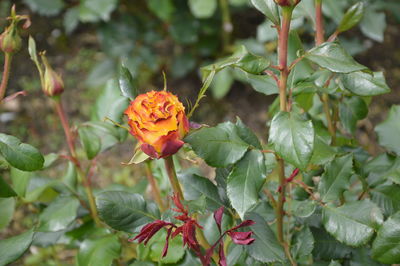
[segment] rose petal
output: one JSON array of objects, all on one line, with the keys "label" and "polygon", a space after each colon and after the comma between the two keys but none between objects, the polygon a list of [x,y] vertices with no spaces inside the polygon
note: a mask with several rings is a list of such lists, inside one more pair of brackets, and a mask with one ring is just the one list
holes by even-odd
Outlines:
[{"label": "rose petal", "polygon": [[153,158],[157,158],[156,159],[160,158],[158,154],[154,148],[154,147],[149,144],[145,144],[147,143],[143,144],[142,143],[141,147],[140,147],[143,152],[149,156]]},{"label": "rose petal", "polygon": [[165,143],[164,143],[161,154],[161,157],[164,157],[175,154],[184,144],[185,143],[181,140],[171,140],[173,141],[168,141]]}]

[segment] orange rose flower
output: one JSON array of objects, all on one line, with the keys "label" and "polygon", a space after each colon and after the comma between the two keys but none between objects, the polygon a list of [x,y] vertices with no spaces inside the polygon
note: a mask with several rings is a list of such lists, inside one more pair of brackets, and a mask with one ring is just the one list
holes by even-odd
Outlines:
[{"label": "orange rose flower", "polygon": [[125,111],[125,115],[128,115],[130,129],[130,133],[137,138],[141,145],[141,150],[152,158],[161,158],[176,153],[184,143],[182,139],[189,130],[189,123],[185,113],[185,109],[183,105],[176,96],[166,91],[152,91],[145,94],[138,95]]}]

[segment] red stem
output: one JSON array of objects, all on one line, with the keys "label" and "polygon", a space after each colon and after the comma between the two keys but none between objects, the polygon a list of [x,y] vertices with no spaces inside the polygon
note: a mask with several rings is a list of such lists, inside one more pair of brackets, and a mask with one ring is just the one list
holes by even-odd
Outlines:
[{"label": "red stem", "polygon": [[316,17],[316,42],[317,46],[322,44],[325,40],[324,35],[324,28],[322,10],[322,0],[317,0],[315,1]]},{"label": "red stem", "polygon": [[0,102],[2,101],[5,96],[6,90],[8,84],[10,72],[11,63],[12,59],[12,55],[8,53],[5,53],[4,66],[3,75],[0,87]]}]

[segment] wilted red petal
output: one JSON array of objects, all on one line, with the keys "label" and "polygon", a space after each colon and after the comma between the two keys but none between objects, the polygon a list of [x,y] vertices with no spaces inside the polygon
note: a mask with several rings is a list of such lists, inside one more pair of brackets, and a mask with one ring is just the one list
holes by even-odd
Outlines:
[{"label": "wilted red petal", "polygon": [[214,219],[217,224],[220,234],[221,232],[221,226],[222,220],[224,209],[223,205],[222,207],[219,208],[219,209],[214,212]]},{"label": "wilted red petal", "polygon": [[255,224],[255,222],[251,220],[246,220],[244,221],[240,224],[234,227],[227,231],[233,231],[238,229],[244,227],[250,226]]},{"label": "wilted red petal", "polygon": [[166,238],[166,242],[163,249],[162,253],[162,257],[165,257],[167,255],[169,244],[169,239],[171,235],[173,227],[172,227],[168,229]]},{"label": "wilted red petal", "polygon": [[159,157],[158,153],[157,152],[154,147],[149,144],[142,144],[141,147],[140,147],[143,152],[149,156],[153,158],[154,158],[158,159]]},{"label": "wilted red petal", "polygon": [[175,154],[183,145],[185,143],[181,140],[177,139],[173,140],[171,140],[164,143],[162,148],[161,157],[162,158],[171,155]]},{"label": "wilted red petal", "polygon": [[244,245],[248,245],[254,242],[255,240],[256,239],[252,238],[251,239],[252,233],[251,231],[247,232],[228,232],[228,234],[232,239],[235,244]]}]

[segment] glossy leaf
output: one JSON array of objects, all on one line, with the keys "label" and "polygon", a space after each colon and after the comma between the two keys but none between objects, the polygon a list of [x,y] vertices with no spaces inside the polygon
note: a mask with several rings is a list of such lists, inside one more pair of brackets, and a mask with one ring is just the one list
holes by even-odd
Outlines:
[{"label": "glossy leaf", "polygon": [[276,152],[286,161],[301,169],[305,169],[310,161],[314,147],[314,129],[311,121],[307,121],[297,114],[285,112],[280,112],[275,115],[271,123],[269,141],[274,147]]},{"label": "glossy leaf", "polygon": [[280,261],[281,262],[285,261],[285,254],[282,247],[276,238],[276,236],[267,223],[261,216],[255,213],[251,213],[248,215],[246,215],[245,219],[253,220],[256,223],[250,227],[251,231],[253,232],[253,236],[255,240],[251,245],[247,246],[247,250],[251,257],[261,262],[268,263]]},{"label": "glossy leaf", "polygon": [[78,266],[95,265],[100,265],[109,266],[113,265],[113,261],[118,258],[119,258],[121,250],[121,245],[117,236],[115,235],[108,235],[95,240],[87,239],[82,242],[80,246],[79,252],[76,258],[76,263]]},{"label": "glossy leaf", "polygon": [[0,152],[10,165],[21,170],[26,171],[33,171],[40,170],[43,166],[44,162],[44,158],[40,152],[35,148],[29,144],[21,143],[19,139],[13,136],[0,133]]},{"label": "glossy leaf", "polygon": [[231,69],[227,68],[225,68],[217,73],[214,78],[211,84],[211,90],[212,94],[215,99],[221,99],[226,96],[226,95],[229,91],[234,81]]},{"label": "glossy leaf", "polygon": [[318,190],[321,195],[322,201],[326,202],[330,201],[334,201],[338,200],[345,190],[349,188],[349,182],[350,178],[353,173],[353,158],[352,154],[348,154],[341,157],[337,157],[325,167],[324,173],[321,177],[321,179]]},{"label": "glossy leaf", "polygon": [[101,148],[101,141],[99,137],[95,134],[93,129],[90,127],[82,126],[78,128],[79,138],[84,149],[86,153],[87,159],[92,160],[98,154]]},{"label": "glossy leaf", "polygon": [[236,126],[230,122],[225,122],[215,127],[209,128],[202,128],[190,134],[185,138],[185,142],[190,144],[197,155],[204,159],[210,166],[217,167],[224,167],[234,163],[241,159],[249,147],[250,146],[239,137]]},{"label": "glossy leaf", "polygon": [[6,239],[0,239],[0,265],[7,265],[13,262],[23,255],[26,250],[28,249],[32,242],[34,235],[33,229],[25,232],[19,235]]},{"label": "glossy leaf", "polygon": [[22,171],[16,168],[11,168],[10,175],[13,187],[13,188],[17,194],[21,197],[25,197],[26,191],[29,184],[32,176],[33,174],[32,172],[28,172]]},{"label": "glossy leaf", "polygon": [[358,71],[348,74],[342,75],[341,79],[343,83],[344,88],[357,95],[364,96],[373,96],[388,93],[391,91],[387,84],[382,72],[374,72],[372,75],[368,73]]},{"label": "glossy leaf", "polygon": [[393,105],[391,108],[387,119],[376,127],[375,130],[378,136],[378,140],[379,144],[389,150],[394,152],[398,155],[400,155],[400,144],[398,136],[400,136],[400,105]]},{"label": "glossy leaf", "polygon": [[364,10],[364,3],[362,2],[358,2],[352,6],[347,10],[338,27],[337,31],[339,32],[343,32],[348,30],[355,26],[355,25],[359,23],[363,16]]},{"label": "glossy leaf", "polygon": [[383,211],[384,214],[388,216],[393,214],[398,211],[400,211],[400,186],[396,185],[383,185],[372,189],[370,193],[371,195],[371,200],[377,204]]},{"label": "glossy leaf", "polygon": [[353,72],[367,69],[367,67],[361,65],[354,60],[343,48],[339,43],[335,42],[327,42],[310,50],[305,54],[305,58],[317,64],[322,67],[327,69],[333,72],[342,73],[349,73]]},{"label": "glossy leaf", "polygon": [[117,6],[118,1],[116,0],[82,0],[79,5],[79,16],[81,21],[84,22],[96,22],[100,20],[107,21],[110,19],[111,13]]},{"label": "glossy leaf", "polygon": [[304,227],[301,231],[295,233],[293,238],[293,242],[291,246],[291,252],[294,257],[298,259],[300,259],[307,256],[311,254],[314,248],[314,238],[309,228],[308,227]]},{"label": "glossy leaf", "polygon": [[0,176],[0,198],[7,198],[17,196],[16,192],[15,192],[9,184]]},{"label": "glossy leaf", "polygon": [[213,15],[217,8],[217,0],[189,0],[188,3],[190,9],[192,14],[197,18],[198,18],[202,19],[211,17]]},{"label": "glossy leaf", "polygon": [[52,232],[63,230],[69,226],[71,222],[75,220],[77,213],[78,207],[80,206],[80,202],[75,197],[65,196],[60,196],[47,207],[40,215],[39,220],[40,222],[39,231]]},{"label": "glossy leaf", "polygon": [[139,93],[138,85],[136,81],[133,77],[131,73],[128,68],[123,65],[121,65],[120,73],[119,78],[119,87],[121,92],[123,96],[130,99],[131,100],[135,99],[136,97]]},{"label": "glossy leaf", "polygon": [[317,247],[313,249],[313,254],[314,258],[319,259],[329,260],[334,259],[341,259],[346,257],[352,252],[352,248],[343,244],[339,242],[325,231],[325,230],[313,227],[311,227],[311,231],[315,240],[314,246]]},{"label": "glossy leaf", "polygon": [[270,20],[276,25],[280,25],[280,18],[279,14],[278,7],[274,1],[272,0],[251,0],[251,3],[261,12]]},{"label": "glossy leaf", "polygon": [[373,259],[383,263],[389,264],[400,263],[400,211],[387,219],[379,230],[375,239],[372,246],[372,255]]},{"label": "glossy leaf", "polygon": [[245,213],[257,204],[259,197],[258,193],[265,181],[266,175],[266,171],[263,154],[257,150],[251,150],[237,163],[236,163],[228,177],[227,184],[227,194],[232,206],[237,212],[243,221]]},{"label": "glossy leaf", "polygon": [[239,117],[237,117],[236,126],[239,137],[247,143],[258,149],[262,149],[262,146],[258,138],[253,131],[250,130],[242,121]]},{"label": "glossy leaf", "polygon": [[235,72],[236,76],[237,79],[243,82],[248,83],[250,84],[255,91],[268,95],[278,94],[278,88],[275,81],[273,78],[267,75],[256,75],[252,74],[239,70]]},{"label": "glossy leaf", "polygon": [[133,232],[137,227],[157,219],[159,215],[149,204],[147,204],[143,197],[139,194],[130,193],[122,191],[107,191],[101,193],[96,196],[96,203],[100,218],[111,227],[117,230],[129,232]]},{"label": "glossy leaf", "polygon": [[358,201],[347,203],[339,207],[328,206],[324,206],[322,219],[325,229],[339,241],[351,246],[360,246],[367,243],[372,237],[375,232],[383,222],[383,216],[379,208],[375,204],[368,200],[364,200],[362,201]]},{"label": "glossy leaf", "polygon": [[340,102],[339,107],[339,114],[340,120],[345,130],[349,132],[354,135],[356,130],[357,121],[363,119],[367,116],[368,112],[368,107],[363,99],[354,95],[353,97],[349,97],[345,98]]}]

